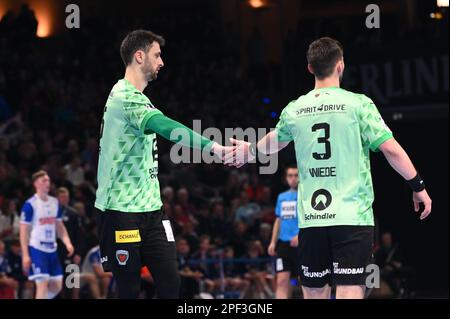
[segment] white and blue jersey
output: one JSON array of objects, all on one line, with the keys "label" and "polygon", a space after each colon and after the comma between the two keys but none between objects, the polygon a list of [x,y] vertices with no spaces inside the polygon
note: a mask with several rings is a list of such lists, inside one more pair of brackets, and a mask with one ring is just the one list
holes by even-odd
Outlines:
[{"label": "white and blue jersey", "polygon": [[48,199],[45,201],[35,195],[26,201],[22,208],[21,215],[21,223],[30,225],[31,229],[29,245],[29,252],[32,264],[29,274],[29,280],[46,279],[49,277],[57,277],[62,276],[62,271],[57,252],[56,221],[62,221],[62,211],[57,199],[48,195]]},{"label": "white and blue jersey", "polygon": [[276,217],[280,218],[280,229],[278,239],[282,241],[289,242],[293,237],[298,235],[299,229],[298,224],[297,203],[297,199],[298,195],[297,191],[289,190],[280,194],[279,194],[275,211]]},{"label": "white and blue jersey", "polygon": [[21,216],[21,223],[30,225],[31,227],[30,241],[29,245],[34,248],[49,253],[57,251],[56,232],[56,220],[62,220],[62,211],[56,198],[49,196],[46,202],[35,195],[27,200],[23,206]]}]

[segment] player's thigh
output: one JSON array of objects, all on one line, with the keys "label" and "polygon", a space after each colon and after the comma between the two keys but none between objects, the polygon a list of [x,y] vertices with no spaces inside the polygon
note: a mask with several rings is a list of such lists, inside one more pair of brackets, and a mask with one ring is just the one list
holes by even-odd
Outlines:
[{"label": "player's thigh", "polygon": [[142,240],[142,244],[140,249],[144,264],[148,267],[154,278],[159,298],[177,298],[180,281],[177,267],[175,242],[170,222],[163,211],[151,213],[149,217],[145,230],[145,234]]},{"label": "player's thigh", "polygon": [[[332,243],[333,266],[332,281],[335,286],[365,286],[366,280],[368,274],[366,271],[368,265],[372,263],[374,227],[370,226],[335,226],[330,232],[330,236]],[[350,288],[354,291],[358,291],[358,288]]]},{"label": "player's thigh", "polygon": [[49,254],[48,259],[49,257],[49,268],[48,266],[50,279],[54,280],[58,280],[62,281],[63,275],[63,270],[57,252],[54,252]]},{"label": "player's thigh", "polygon": [[287,242],[279,240],[277,242],[275,252],[276,250],[275,267],[275,271],[277,274],[283,272],[291,272],[292,270],[292,265],[290,253],[290,242]]},{"label": "player's thigh", "polygon": [[287,271],[282,271],[284,272],[278,272],[276,275],[276,280],[277,286],[284,288],[289,287],[291,272]]},{"label": "player's thigh", "polygon": [[142,241],[142,226],[145,219],[145,213],[130,213],[108,210],[104,212],[97,210],[97,215],[100,251],[101,257],[101,261],[104,271],[108,272],[112,272],[116,274],[123,272],[139,272],[140,270],[142,261],[140,253],[140,248]]},{"label": "player's thigh", "polygon": [[298,259],[299,275],[303,287],[314,288],[322,288],[331,284],[331,268],[332,262],[331,247],[328,234],[328,227],[312,227],[303,229],[299,233]]},{"label": "player's thigh", "polygon": [[170,221],[167,216],[163,211],[158,211],[154,212],[151,212],[146,223],[144,233],[143,231],[142,243],[140,247],[140,251],[145,265],[156,261],[159,264],[163,264],[175,262],[176,264],[176,250],[175,241]]},{"label": "player's thigh", "polygon": [[337,286],[336,287],[336,299],[363,299],[365,294],[365,286],[361,285],[339,285]]},{"label": "player's thigh", "polygon": [[302,290],[304,299],[330,299],[331,293],[331,286],[327,284],[328,285],[326,285],[322,287],[313,287],[315,288],[302,286]]},{"label": "player's thigh", "polygon": [[49,257],[49,253],[44,252],[33,247],[29,247],[29,252],[31,260],[31,266],[29,270],[29,275],[28,279],[35,281],[48,281],[50,276],[50,272],[49,268],[51,259]]}]

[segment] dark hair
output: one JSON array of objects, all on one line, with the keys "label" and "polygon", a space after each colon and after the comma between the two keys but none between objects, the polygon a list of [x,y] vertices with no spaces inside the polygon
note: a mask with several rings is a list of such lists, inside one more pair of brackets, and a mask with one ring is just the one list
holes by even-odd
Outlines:
[{"label": "dark hair", "polygon": [[58,195],[63,193],[68,194],[70,194],[68,189],[65,187],[60,187],[57,189],[57,193]]},{"label": "dark hair", "polygon": [[286,172],[290,169],[298,169],[296,165],[294,164],[290,164],[285,167],[285,172],[288,173]]},{"label": "dark hair", "polygon": [[163,37],[154,33],[150,31],[144,30],[134,30],[126,35],[120,46],[120,55],[126,67],[131,64],[133,57],[136,51],[141,50],[147,51],[151,46],[155,42],[159,43],[160,46],[164,46],[165,42]]},{"label": "dark hair", "polygon": [[42,170],[40,170],[36,172],[32,175],[32,181],[33,183],[39,178],[43,176],[48,175],[46,171]]},{"label": "dark hair", "polygon": [[316,78],[320,80],[327,77],[331,75],[336,64],[339,60],[343,58],[343,47],[340,42],[334,39],[327,37],[323,37],[317,40],[316,40],[310,44],[307,53],[307,61],[311,66],[314,74]]}]

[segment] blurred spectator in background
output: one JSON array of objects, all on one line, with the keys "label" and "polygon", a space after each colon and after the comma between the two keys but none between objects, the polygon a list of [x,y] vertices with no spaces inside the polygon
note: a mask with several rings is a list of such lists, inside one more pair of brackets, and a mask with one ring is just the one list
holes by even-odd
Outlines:
[{"label": "blurred spectator in background", "polygon": [[208,206],[205,204],[200,206],[197,210],[196,219],[198,223],[197,229],[200,234],[205,234],[210,235],[212,234],[211,229],[211,225],[210,212]]},{"label": "blurred spectator in background", "polygon": [[250,285],[250,281],[244,278],[240,268],[242,269],[241,265],[237,264],[235,258],[234,250],[232,246],[226,246],[223,252],[223,278],[216,279],[215,283],[217,291],[223,293],[227,292],[229,294],[235,292],[238,294],[232,294],[231,297],[236,298],[243,299]]},{"label": "blurred spectator in background", "polygon": [[0,240],[0,299],[17,299],[17,292],[19,285],[17,281],[9,275],[10,271],[9,265],[6,256],[5,246],[4,242]]},{"label": "blurred spectator in background", "polygon": [[264,254],[264,257],[268,257],[267,251],[271,241],[272,231],[272,227],[270,224],[266,223],[262,223],[260,226],[259,232],[258,234],[258,238],[262,245]]},{"label": "blurred spectator in background", "polygon": [[260,182],[259,175],[255,172],[251,174],[250,182],[248,185],[244,185],[245,191],[247,192],[249,200],[257,202],[260,202],[263,196],[264,188],[264,187]]},{"label": "blurred spectator in background", "polygon": [[38,22],[34,13],[34,11],[29,8],[28,4],[22,4],[20,11],[14,22],[14,26],[16,27],[19,35],[22,41],[28,41],[36,37],[37,28]]},{"label": "blurred spectator in background", "polygon": [[18,298],[23,299],[32,299],[34,295],[34,283],[28,280],[27,276],[25,276],[22,266],[22,262],[20,241],[17,239],[15,239],[10,242],[9,252],[7,252],[6,257],[8,263],[9,269],[9,276],[18,282]]},{"label": "blurred spectator in background", "polygon": [[374,255],[376,264],[380,267],[381,273],[381,286],[379,290],[373,292],[373,297],[392,297],[397,298],[402,297],[407,293],[412,293],[412,279],[414,276],[414,269],[405,266],[401,252],[399,248],[399,244],[393,241],[392,233],[388,232],[383,232],[380,238],[380,247],[376,250]]},{"label": "blurred spectator in background", "polygon": [[87,139],[85,149],[82,151],[81,156],[82,162],[86,164],[86,170],[91,170],[95,171],[97,167],[98,161],[98,143],[96,138],[91,137]]},{"label": "blurred spectator in background", "polygon": [[211,212],[209,220],[210,234],[213,239],[213,242],[216,242],[216,238],[223,240],[227,238],[231,234],[233,230],[232,224],[230,220],[226,218],[225,213],[225,208],[223,203],[215,201],[212,205]]},{"label": "blurred spectator in background", "polygon": [[85,180],[83,167],[81,165],[81,158],[78,156],[74,156],[70,163],[64,166],[65,172],[66,170],[66,175],[67,179],[72,185],[77,186],[81,185]]},{"label": "blurred spectator in background", "polygon": [[236,256],[239,257],[243,256],[246,252],[247,250],[247,244],[251,238],[252,238],[247,230],[248,230],[248,226],[245,222],[241,221],[238,221],[234,223],[234,225],[233,232],[231,238],[229,238],[229,242],[230,244],[233,248]]},{"label": "blurred spectator in background", "polygon": [[192,262],[196,262],[192,266],[192,270],[202,272],[203,276],[200,282],[200,292],[213,293],[215,286],[214,279],[218,276],[216,264],[212,262],[215,257],[212,251],[213,249],[210,242],[210,236],[206,235],[201,235],[199,242],[199,247],[198,251],[194,252],[191,257]]},{"label": "blurred spectator in background", "polygon": [[191,299],[200,292],[199,285],[200,285],[200,281],[204,276],[202,272],[192,270],[189,264],[190,256],[190,248],[189,244],[187,240],[181,237],[176,237],[176,244],[177,256],[178,268],[179,272],[181,281],[180,288],[180,298],[185,299]]},{"label": "blurred spectator in background", "polygon": [[65,250],[64,245],[58,245],[60,256],[64,256],[64,264],[68,264],[71,261],[76,264],[80,265],[82,253],[83,245],[83,231],[84,225],[82,216],[79,215],[76,209],[70,206],[70,194],[68,189],[64,187],[57,188],[57,198],[59,202],[62,212],[62,219],[66,228],[75,250],[74,254],[72,258],[68,259],[69,262],[66,261],[67,253]]},{"label": "blurred spectator in background", "polygon": [[199,246],[199,237],[195,230],[193,223],[189,221],[184,224],[183,225],[181,229],[181,237],[187,240],[192,251],[197,251],[197,250]]},{"label": "blurred spectator in background", "polygon": [[260,206],[256,203],[249,201],[248,193],[245,191],[241,191],[240,201],[241,205],[237,208],[235,216],[235,221],[242,221],[249,225],[250,228],[254,228],[259,229],[259,223],[261,215],[261,210]]},{"label": "blurred spectator in background", "polygon": [[91,297],[95,299],[106,299],[109,285],[112,278],[112,273],[107,273],[103,271],[100,260],[100,250],[98,245],[90,249],[85,257],[81,268],[80,279],[80,289],[77,288],[72,289],[72,299],[80,299],[80,290],[81,289],[88,288]]},{"label": "blurred spectator in background", "polygon": [[247,254],[244,256],[248,260],[242,264],[243,277],[250,281],[249,295],[246,295],[247,298],[259,298],[257,299],[273,298],[274,294],[271,288],[273,282],[273,277],[268,271],[268,261],[262,263],[261,259],[264,255],[264,251],[261,242],[255,239],[248,244]]},{"label": "blurred spectator in background", "polygon": [[[64,244],[58,238],[58,255],[64,270],[71,263],[81,266],[82,257],[85,249],[84,240],[85,231],[83,221],[74,208],[70,206],[70,191],[65,187],[59,187],[56,191],[57,198],[62,212],[62,220],[67,230],[70,239],[74,248],[74,253],[71,257],[67,256],[67,251]],[[70,292],[66,285],[63,285],[62,296],[67,297],[71,296],[78,299],[79,290]],[[63,270],[63,281],[65,282],[68,273]]]},{"label": "blurred spectator in background", "polygon": [[182,187],[177,191],[177,204],[181,206],[183,213],[189,216],[195,216],[197,212],[196,208],[189,200],[189,193],[187,189],[188,188]]},{"label": "blurred spectator in background", "polygon": [[171,205],[173,205],[174,199],[174,190],[172,187],[168,186],[167,186],[163,188],[161,192],[163,202],[167,203]]},{"label": "blurred spectator in background", "polygon": [[13,200],[4,200],[3,206],[0,210],[0,240],[7,242],[19,236],[20,218],[17,209],[17,203]]},{"label": "blurred spectator in background", "polygon": [[275,208],[273,203],[272,194],[271,188],[266,186],[262,188],[262,192],[260,197],[259,202],[261,209],[261,223],[267,223],[271,224],[274,222],[275,218],[275,213],[274,215]]}]

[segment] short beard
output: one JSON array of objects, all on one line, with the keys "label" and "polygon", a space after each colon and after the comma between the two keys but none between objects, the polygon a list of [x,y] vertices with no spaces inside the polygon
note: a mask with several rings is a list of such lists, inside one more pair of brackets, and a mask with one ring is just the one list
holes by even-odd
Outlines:
[{"label": "short beard", "polygon": [[144,74],[145,78],[146,78],[147,82],[150,82],[156,79],[157,78],[157,74],[151,68],[151,67],[144,64],[141,69]]},{"label": "short beard", "polygon": [[149,71],[146,75],[146,78],[148,82],[150,82],[157,79],[157,77],[156,72]]}]

